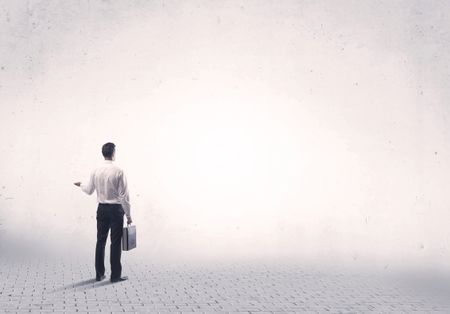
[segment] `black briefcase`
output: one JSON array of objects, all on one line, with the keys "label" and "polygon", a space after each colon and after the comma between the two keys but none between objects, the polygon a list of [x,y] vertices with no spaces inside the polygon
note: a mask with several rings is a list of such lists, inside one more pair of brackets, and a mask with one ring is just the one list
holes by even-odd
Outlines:
[{"label": "black briefcase", "polygon": [[123,252],[124,251],[128,251],[132,249],[136,248],[136,226],[134,225],[127,225],[127,226],[123,228],[122,245]]}]

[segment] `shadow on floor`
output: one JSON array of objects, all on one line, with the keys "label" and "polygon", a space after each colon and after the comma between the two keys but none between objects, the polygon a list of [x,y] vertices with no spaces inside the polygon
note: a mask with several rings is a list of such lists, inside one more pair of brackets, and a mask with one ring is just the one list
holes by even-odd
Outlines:
[{"label": "shadow on floor", "polygon": [[72,289],[77,290],[85,290],[98,287],[107,285],[112,283],[108,280],[104,280],[100,282],[97,282],[95,278],[91,279],[85,280],[79,282],[66,285],[59,288],[53,289],[55,290],[50,291],[50,293],[54,293]]}]

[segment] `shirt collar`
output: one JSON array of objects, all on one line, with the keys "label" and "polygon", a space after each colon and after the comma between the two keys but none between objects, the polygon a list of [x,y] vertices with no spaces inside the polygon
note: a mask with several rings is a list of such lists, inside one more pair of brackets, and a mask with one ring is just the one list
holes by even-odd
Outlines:
[{"label": "shirt collar", "polygon": [[104,163],[111,163],[114,161],[110,160],[104,160]]}]

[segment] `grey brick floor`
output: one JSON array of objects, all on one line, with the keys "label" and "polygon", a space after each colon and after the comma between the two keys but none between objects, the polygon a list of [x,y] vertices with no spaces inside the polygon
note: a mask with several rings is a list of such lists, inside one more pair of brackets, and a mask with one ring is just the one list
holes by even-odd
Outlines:
[{"label": "grey brick floor", "polygon": [[96,283],[93,278],[92,257],[48,259],[36,258],[14,258],[0,257],[0,311],[4,313],[45,313],[49,312],[118,313],[186,313],[190,312],[213,313],[411,313],[450,313],[450,308],[440,296],[445,294],[446,280],[440,276],[436,277],[386,276],[382,272],[372,273],[304,266],[291,262],[236,262],[203,264],[187,263],[156,263],[128,255],[123,258],[123,272],[130,277],[126,282],[111,284],[108,279]]}]

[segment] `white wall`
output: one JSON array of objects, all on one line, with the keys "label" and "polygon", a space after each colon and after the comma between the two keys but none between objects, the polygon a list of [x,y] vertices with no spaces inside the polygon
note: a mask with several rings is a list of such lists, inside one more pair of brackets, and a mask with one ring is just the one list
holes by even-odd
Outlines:
[{"label": "white wall", "polygon": [[86,179],[91,169],[101,162],[100,146],[109,140],[117,144],[117,162],[128,174],[134,219],[140,233],[141,254],[178,258],[295,256],[320,260],[338,259],[352,263],[375,262],[381,265],[408,263],[447,265],[450,255],[449,139],[450,3],[442,1],[118,1],[88,2],[3,1],[0,7],[0,155],[0,211],[3,233],[19,238],[40,237],[46,232],[50,241],[71,239],[80,233],[79,243],[92,243],[95,237],[95,197],[84,196],[71,182]]}]

